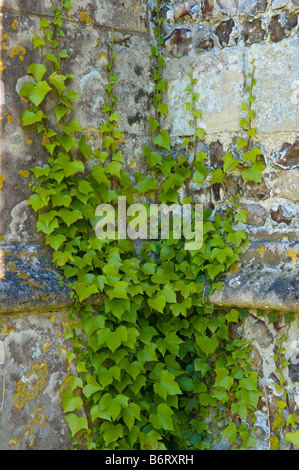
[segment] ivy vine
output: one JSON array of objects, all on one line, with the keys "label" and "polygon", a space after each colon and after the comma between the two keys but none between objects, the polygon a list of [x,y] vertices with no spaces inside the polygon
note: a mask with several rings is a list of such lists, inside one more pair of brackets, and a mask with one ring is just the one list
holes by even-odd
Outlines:
[{"label": "ivy vine", "polygon": [[[251,434],[259,398],[262,394],[258,387],[258,373],[251,369],[250,342],[236,333],[248,312],[233,308],[217,308],[208,301],[213,290],[222,288],[221,275],[236,263],[248,241],[245,231],[236,226],[246,221],[246,211],[239,209],[238,184],[260,180],[264,167],[261,150],[253,144],[255,66],[253,62],[242,110],[245,114],[240,123],[242,134],[237,143],[239,155],[234,157],[229,151],[223,158],[224,167],[213,170],[205,153],[198,150],[198,142],[204,139],[205,130],[197,126],[202,113],[197,104],[201,96],[196,91],[197,83],[192,65],[188,74],[189,84],[186,88],[186,111],[189,115],[194,136],[184,139],[178,151],[173,149],[169,133],[162,123],[168,111],[164,95],[166,91],[165,64],[161,48],[163,41],[158,0],[154,9],[156,45],[151,46],[151,54],[154,62],[153,77],[156,89],[153,98],[154,115],[148,117],[153,143],[142,150],[150,172],[150,177],[140,172],[134,173],[134,184],[126,172],[120,144],[124,137],[119,125],[115,88],[118,78],[113,65],[118,58],[114,51],[115,34],[112,39],[107,69],[106,99],[103,109],[105,120],[100,124],[101,146],[96,152],[88,145],[79,120],[70,118],[76,111],[73,102],[81,97],[70,85],[74,75],[66,71],[68,54],[62,47],[64,35],[63,22],[65,14],[71,7],[71,0],[65,0],[59,7],[53,7],[54,20],[40,20],[40,34],[33,37],[34,48],[40,50],[41,61],[30,65],[27,72],[32,79],[20,89],[20,95],[30,104],[22,113],[22,124],[36,130],[42,139],[47,159],[46,164],[32,169],[35,181],[30,184],[32,194],[28,203],[38,215],[37,230],[44,235],[46,244],[53,250],[53,261],[66,278],[75,307],[70,314],[71,326],[66,337],[73,340],[73,352],[68,353],[68,360],[75,363],[77,374],[67,377],[68,388],[61,392],[62,405],[75,447],[83,439],[87,449],[208,449],[225,436],[233,447],[250,448],[256,444]],[[113,204],[116,209],[119,196],[126,196],[127,205],[133,203],[135,194],[148,197],[144,207],[148,210],[151,201],[170,205],[177,202],[194,204],[191,185],[217,184],[231,174],[235,175],[236,192],[229,200],[224,214],[203,210],[203,244],[199,250],[185,250],[183,239],[145,240],[139,253],[130,239],[103,240],[94,235],[97,222],[96,210],[99,204]],[[54,119],[46,105],[49,96],[55,104]]]}]

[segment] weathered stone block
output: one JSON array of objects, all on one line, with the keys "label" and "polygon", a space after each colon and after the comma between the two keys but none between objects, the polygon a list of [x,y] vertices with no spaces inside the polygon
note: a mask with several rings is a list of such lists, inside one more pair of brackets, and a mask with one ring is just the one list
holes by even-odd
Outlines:
[{"label": "weathered stone block", "polygon": [[257,308],[265,310],[272,310],[284,312],[299,312],[299,294],[298,261],[299,247],[298,243],[291,243],[288,241],[270,242],[259,240],[261,241],[252,241],[244,253],[241,257],[240,261],[231,272],[222,277],[225,281],[225,285],[221,291],[216,291],[211,295],[210,300],[218,305],[226,306],[233,305],[242,308]]},{"label": "weathered stone block", "polygon": [[65,388],[68,375],[76,373],[68,364],[66,353],[72,351],[70,342],[64,340],[64,333],[69,323],[67,312],[63,310],[49,311],[45,313],[31,313],[23,309],[18,315],[0,315],[0,339],[4,345],[4,356],[0,369],[1,416],[2,430],[0,437],[0,450],[66,450],[71,448],[68,425],[65,421],[61,404],[60,392]]},{"label": "weathered stone block", "polygon": [[263,29],[261,20],[258,18],[256,18],[252,20],[245,20],[243,24],[243,28],[242,32],[243,38],[244,36],[245,45],[250,45],[254,43],[260,42],[264,40],[266,32],[265,29]]},{"label": "weathered stone block", "polygon": [[186,75],[190,70],[189,64],[192,62],[194,69],[194,78],[198,79],[193,91],[198,92],[200,97],[197,106],[203,111],[202,121],[198,122],[198,125],[205,128],[208,134],[224,132],[230,132],[238,130],[239,118],[239,112],[241,104],[243,83],[242,70],[242,55],[241,51],[224,49],[214,53],[204,54],[197,57],[183,58],[178,61],[167,61],[167,67],[165,73],[165,77],[170,83],[167,91],[167,95],[169,106],[169,114],[165,122],[166,127],[170,128],[172,135],[190,135],[193,131],[189,124],[191,114],[185,112],[185,102],[190,100],[190,97],[184,90],[189,83],[188,78]]},{"label": "weathered stone block", "polygon": [[278,42],[285,38],[289,36],[292,29],[296,27],[297,23],[297,16],[292,13],[287,12],[280,15],[274,15],[271,20],[269,27],[270,34],[270,38],[272,42]]},{"label": "weathered stone block", "polygon": [[230,36],[232,32],[235,25],[234,19],[230,18],[229,20],[223,21],[215,28],[215,33],[217,36],[221,47],[229,45],[230,41]]},{"label": "weathered stone block", "polygon": [[256,69],[255,75],[257,82],[253,92],[255,97],[253,105],[256,115],[254,124],[258,132],[265,133],[288,132],[298,132],[298,106],[293,98],[294,92],[292,85],[297,74],[299,59],[297,52],[298,44],[298,39],[294,38],[288,38],[290,39],[280,43],[273,44],[269,44],[265,42],[260,44],[254,44],[248,49],[246,55],[246,70],[250,71],[251,66],[250,64],[251,60],[255,59]]},{"label": "weathered stone block", "polygon": [[294,202],[299,201],[299,170],[295,169],[294,170],[284,171],[283,170],[279,172],[277,178],[268,183],[271,187],[272,191],[272,195],[276,197],[284,197]]},{"label": "weathered stone block", "polygon": [[271,158],[274,164],[284,169],[291,169],[299,167],[299,140],[297,139],[294,144],[284,143],[278,152],[274,152],[271,154]]},{"label": "weathered stone block", "polygon": [[[145,32],[147,21],[146,3],[135,0],[111,0],[108,2],[104,0],[100,0],[96,2],[82,2],[79,0],[72,0],[72,9],[68,11],[68,15],[71,20],[79,21],[82,26],[91,26],[95,24],[107,26],[111,28],[114,27],[118,29],[139,32]],[[46,16],[53,16],[53,12],[52,7],[54,3],[50,0],[42,0],[37,2],[33,0],[0,0],[0,8],[14,10],[17,12],[33,12],[36,14]]]},{"label": "weathered stone block", "polygon": [[247,0],[240,0],[239,3],[239,13],[243,15],[248,15],[253,16],[257,14],[257,13],[261,13],[265,12],[267,8],[268,2],[267,0],[256,0],[252,2]]}]

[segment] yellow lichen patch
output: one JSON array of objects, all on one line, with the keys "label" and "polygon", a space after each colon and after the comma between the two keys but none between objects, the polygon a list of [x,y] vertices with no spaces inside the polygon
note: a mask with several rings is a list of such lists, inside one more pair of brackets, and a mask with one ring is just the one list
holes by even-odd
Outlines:
[{"label": "yellow lichen patch", "polygon": [[49,417],[46,415],[42,416],[44,415],[41,414],[42,408],[37,408],[36,410],[31,412],[30,415],[31,421],[36,424],[38,424],[41,426],[45,426]]},{"label": "yellow lichen patch", "polygon": [[0,71],[4,71],[4,65],[2,60],[0,60]]},{"label": "yellow lichen patch", "polygon": [[18,46],[16,47],[10,51],[10,57],[13,58],[18,55],[20,61],[23,61],[24,57],[23,57],[26,53],[26,49],[22,46]]},{"label": "yellow lichen patch", "polygon": [[3,187],[3,186],[5,179],[4,175],[0,174],[0,189],[4,188]]},{"label": "yellow lichen patch", "polygon": [[10,329],[8,328],[8,324],[6,322],[0,321],[0,336],[8,335],[9,334],[14,331],[14,329]]},{"label": "yellow lichen patch", "polygon": [[17,277],[24,280],[24,281],[20,283],[20,285],[24,284],[26,282],[33,287],[37,287],[37,288],[41,287],[39,284],[29,278],[28,274],[23,271],[19,270],[14,262],[10,261],[7,265],[7,269],[12,272],[15,272]]},{"label": "yellow lichen patch", "polygon": [[11,123],[14,121],[14,120],[13,116],[9,115],[7,117],[7,121]]},{"label": "yellow lichen patch", "polygon": [[28,145],[32,145],[33,141],[30,139],[28,139],[27,142]]},{"label": "yellow lichen patch", "polygon": [[49,341],[45,341],[42,345],[42,351],[45,352],[49,349],[50,345],[50,342]]},{"label": "yellow lichen patch", "polygon": [[299,251],[295,251],[294,249],[288,249],[287,252],[288,257],[290,257],[291,258],[293,263],[296,263],[298,261],[297,256],[299,255]]},{"label": "yellow lichen patch", "polygon": [[130,169],[136,169],[137,167],[137,162],[135,158],[134,157],[130,159],[129,165]]},{"label": "yellow lichen patch", "polygon": [[155,200],[155,193],[156,192],[152,191],[150,192],[149,193],[149,199],[151,200]]},{"label": "yellow lichen patch", "polygon": [[14,447],[18,445],[16,440],[15,439],[11,439],[10,438],[9,443],[11,446],[11,450],[13,450],[16,448]]},{"label": "yellow lichen patch", "polygon": [[67,352],[68,352],[66,348],[63,346],[59,346],[58,350],[57,348],[57,353],[61,355],[65,355],[66,357]]},{"label": "yellow lichen patch", "polygon": [[17,26],[18,22],[15,18],[13,22],[11,25],[11,26],[15,31],[17,28]]},{"label": "yellow lichen patch", "polygon": [[24,170],[19,170],[19,174],[24,177],[27,178],[29,177],[29,172],[26,170],[22,171]]},{"label": "yellow lichen patch", "polygon": [[87,24],[94,24],[94,21],[90,18],[89,13],[88,11],[82,11],[84,12],[80,12],[80,22],[85,22]]},{"label": "yellow lichen patch", "polygon": [[100,148],[101,140],[101,136],[99,130],[94,127],[89,127],[85,129],[85,137],[87,144],[91,147],[93,151],[97,150]]},{"label": "yellow lichen patch", "polygon": [[135,7],[136,11],[138,9],[140,5],[138,4],[140,3],[136,2]]},{"label": "yellow lichen patch", "polygon": [[42,391],[45,386],[48,373],[48,368],[47,363],[43,362],[39,364],[37,363],[32,364],[31,371],[20,379],[17,383],[16,389],[17,391],[14,397],[14,404],[17,409],[22,409],[26,402],[33,399]]},{"label": "yellow lichen patch", "polygon": [[[26,440],[29,436],[33,435],[33,429],[30,423],[29,422],[26,426],[25,430],[22,436],[18,438],[21,444],[25,438]],[[33,438],[31,438],[28,443],[29,447],[32,447],[34,443],[34,442]]]},{"label": "yellow lichen patch", "polygon": [[263,254],[265,252],[265,248],[266,247],[262,246],[256,249],[256,250],[259,254]]},{"label": "yellow lichen patch", "polygon": [[104,57],[108,62],[108,57],[106,53],[105,52],[101,52],[98,57],[97,60],[99,61]]},{"label": "yellow lichen patch", "polygon": [[52,322],[53,324],[56,320],[56,314],[52,314],[50,317],[51,324]]},{"label": "yellow lichen patch", "polygon": [[236,265],[234,265],[230,267],[230,272],[234,274],[238,272],[239,271],[239,267]]},{"label": "yellow lichen patch", "polygon": [[4,33],[3,36],[4,39],[6,40],[10,38],[10,36],[8,34]]}]

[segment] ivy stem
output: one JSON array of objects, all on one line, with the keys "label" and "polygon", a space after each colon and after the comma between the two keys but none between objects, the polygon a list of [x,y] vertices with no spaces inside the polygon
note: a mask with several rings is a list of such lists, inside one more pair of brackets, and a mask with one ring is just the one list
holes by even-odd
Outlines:
[{"label": "ivy stem", "polygon": [[194,78],[193,74],[194,70],[194,66],[192,64],[190,65],[191,71],[190,79],[191,85],[190,84],[192,100],[193,109],[192,107],[193,113],[193,124],[194,128],[193,149],[193,158],[190,167],[191,174],[186,180],[186,184],[185,182],[187,197],[191,196],[190,195],[190,182],[192,178],[193,174],[193,169],[195,164],[196,158],[197,137],[195,133],[197,129],[197,119],[195,114],[194,111],[196,111],[196,101],[194,97]]},{"label": "ivy stem", "polygon": [[[238,184],[240,180],[242,177],[242,173],[244,169],[245,165],[245,161],[243,161],[241,167],[240,173],[236,181],[235,188],[234,200],[235,200],[238,193]],[[247,141],[246,150],[247,151],[249,150],[251,143],[251,136],[248,132],[252,129],[252,120],[250,116],[249,118],[248,116],[248,121],[249,125],[247,131],[248,139]],[[251,79],[249,93],[249,97],[253,96],[252,95],[254,83],[254,74],[255,68],[254,64],[252,70]],[[252,103],[249,99],[248,113],[251,116],[252,107]]]}]

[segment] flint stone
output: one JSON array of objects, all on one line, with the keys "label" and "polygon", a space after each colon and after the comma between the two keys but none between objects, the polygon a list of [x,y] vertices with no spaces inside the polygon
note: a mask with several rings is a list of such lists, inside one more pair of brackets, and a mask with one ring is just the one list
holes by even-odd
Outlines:
[{"label": "flint stone", "polygon": [[247,211],[247,223],[248,225],[257,226],[262,226],[266,223],[267,217],[268,214],[266,209],[259,204],[255,203],[251,204],[242,204],[244,203],[240,204],[240,209],[246,209]]},{"label": "flint stone", "polygon": [[235,306],[241,308],[249,308],[294,313],[299,312],[299,292],[298,261],[292,254],[299,252],[299,244],[286,241],[274,242],[260,240],[256,241],[251,240],[247,248],[241,256],[238,264],[235,269],[225,274],[221,279],[225,284],[222,290],[213,292],[210,297],[210,301],[221,306]]},{"label": "flint stone", "polygon": [[223,21],[216,27],[215,32],[219,40],[219,42],[222,47],[228,45],[230,41],[230,36],[236,23],[234,21],[231,17],[229,20]]},{"label": "flint stone", "polygon": [[260,19],[256,18],[252,20],[245,20],[243,24],[243,27],[242,34],[244,38],[246,46],[263,41],[265,37],[266,32],[262,27],[262,23]]},{"label": "flint stone", "polygon": [[297,16],[292,13],[285,13],[281,15],[276,15],[272,17],[269,27],[271,41],[275,43],[280,41],[285,38],[289,36],[292,29],[296,27],[297,23]]},{"label": "flint stone", "polygon": [[169,36],[165,38],[165,41],[163,51],[166,57],[174,57],[178,58],[187,55],[190,51],[192,47],[192,33],[190,29],[186,28],[175,28]]},{"label": "flint stone", "polygon": [[258,183],[250,181],[245,185],[245,194],[246,198],[250,199],[259,200],[263,200],[269,197],[270,195],[270,190],[264,180],[261,181],[263,182],[259,183]]},{"label": "flint stone", "polygon": [[212,35],[212,31],[210,28],[202,26],[201,24],[198,31],[195,35],[194,40],[195,49],[200,52],[211,50],[214,46],[214,41]]},{"label": "flint stone", "polygon": [[266,1],[268,0],[258,0],[253,2],[246,0],[240,0],[239,3],[239,13],[243,15],[248,16],[246,15],[254,16],[258,13],[262,13],[266,11],[268,2]]},{"label": "flint stone", "polygon": [[296,214],[290,214],[283,206],[279,205],[277,209],[271,208],[270,211],[271,219],[278,224],[283,223],[287,225],[289,225],[291,223],[292,219],[295,215]]},{"label": "flint stone", "polygon": [[299,170],[296,169],[287,171],[289,170],[284,171],[282,170],[274,180],[268,183],[272,189],[272,195],[278,197],[283,197],[290,200],[294,202],[299,201]]},{"label": "flint stone", "polygon": [[273,163],[284,169],[291,169],[299,167],[299,139],[297,139],[293,145],[288,143],[284,143],[281,148],[277,153],[273,152],[271,156]]},{"label": "flint stone", "polygon": [[235,1],[233,0],[217,0],[217,3],[220,7],[222,11],[230,16],[234,16],[237,12],[237,5]]},{"label": "flint stone", "polygon": [[288,4],[288,0],[272,0],[272,10],[278,9],[282,8]]},{"label": "flint stone", "polygon": [[202,15],[204,19],[205,19],[209,18],[213,16],[214,9],[215,3],[214,5],[214,0],[202,0],[201,9],[202,7]]}]

